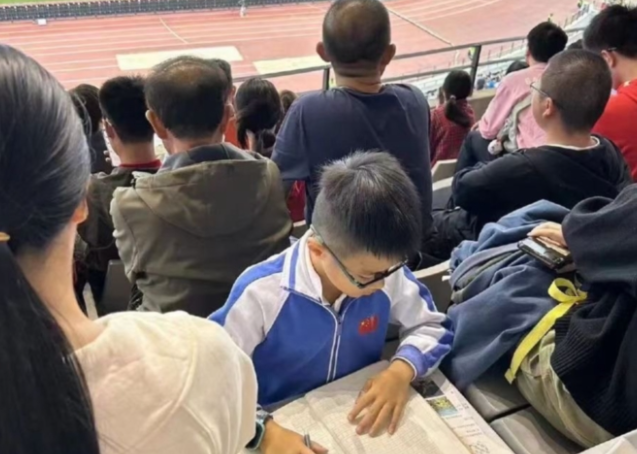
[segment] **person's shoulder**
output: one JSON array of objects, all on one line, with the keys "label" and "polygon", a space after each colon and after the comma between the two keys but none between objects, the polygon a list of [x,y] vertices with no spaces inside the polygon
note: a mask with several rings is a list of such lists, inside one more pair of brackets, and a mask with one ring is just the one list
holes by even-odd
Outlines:
[{"label": "person's shoulder", "polygon": [[257,296],[260,298],[264,295],[271,295],[282,290],[280,283],[282,279],[284,268],[286,264],[286,256],[290,248],[286,250],[266,260],[250,267],[243,272],[236,281],[228,298],[228,302],[235,302],[248,292]]},{"label": "person's shoulder", "polygon": [[189,436],[193,430],[197,431],[219,421],[212,406],[203,409],[199,404],[209,379],[222,387],[208,390],[208,398],[222,399],[228,388],[219,384],[234,381],[239,383],[250,373],[249,360],[238,348],[223,328],[212,322],[180,312],[165,314],[128,312],[108,316],[97,320],[105,329],[96,341],[76,353],[83,370],[92,398],[99,434],[106,439],[115,441],[125,451],[135,445],[135,453],[165,453],[165,446],[155,446],[169,441],[177,445],[201,448],[192,452],[205,452],[200,438],[178,441],[179,436]]}]

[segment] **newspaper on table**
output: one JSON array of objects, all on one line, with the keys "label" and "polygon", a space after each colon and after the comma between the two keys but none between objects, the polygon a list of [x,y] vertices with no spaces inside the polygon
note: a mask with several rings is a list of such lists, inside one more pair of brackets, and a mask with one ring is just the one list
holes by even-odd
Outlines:
[{"label": "newspaper on table", "polygon": [[418,392],[440,416],[454,433],[473,454],[512,454],[511,450],[455,387],[440,371],[436,370],[429,377],[414,384],[414,386]]}]

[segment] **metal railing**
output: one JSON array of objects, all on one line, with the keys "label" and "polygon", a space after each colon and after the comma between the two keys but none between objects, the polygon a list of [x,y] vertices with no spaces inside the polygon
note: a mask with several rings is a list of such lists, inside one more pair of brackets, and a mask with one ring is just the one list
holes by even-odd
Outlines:
[{"label": "metal railing", "polygon": [[[480,68],[487,67],[496,67],[505,65],[517,60],[523,59],[523,55],[517,55],[523,53],[526,46],[526,36],[516,36],[441,48],[397,55],[393,60],[396,61],[426,57],[438,54],[473,50],[471,59],[467,62],[464,58],[460,65],[450,60],[448,66],[439,68],[435,67],[426,70],[384,78],[385,83],[429,78],[447,73],[453,70],[469,70],[474,85],[478,77]],[[318,72],[322,72],[322,86],[315,89],[329,89],[332,76],[332,70],[330,65],[322,65],[265,74],[259,76],[270,79]],[[571,40],[579,38],[584,31],[585,27],[576,27],[566,30]],[[585,18],[583,14],[577,14],[562,24],[566,28]],[[492,51],[484,52],[486,48],[501,45],[497,58],[492,59]],[[235,78],[238,83],[255,76],[249,75]],[[595,12],[591,11],[591,16]]]}]

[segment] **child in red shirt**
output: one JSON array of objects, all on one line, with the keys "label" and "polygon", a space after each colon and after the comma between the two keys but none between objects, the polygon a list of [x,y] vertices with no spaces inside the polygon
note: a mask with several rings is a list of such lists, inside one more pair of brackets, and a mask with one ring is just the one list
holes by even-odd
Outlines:
[{"label": "child in red shirt", "polygon": [[432,113],[431,119],[430,136],[431,163],[432,167],[437,160],[457,159],[462,144],[475,121],[474,111],[467,100],[472,91],[472,85],[470,75],[464,71],[455,70],[450,72],[446,78],[440,92],[440,104]]},{"label": "child in red shirt", "polygon": [[604,136],[613,141],[620,149],[631,170],[632,178],[637,180],[637,136],[635,129],[637,122],[637,9],[619,5],[613,5],[608,7],[592,20],[584,35],[584,45],[586,49],[600,53],[609,65],[613,78],[613,83],[618,92],[609,101],[603,115],[594,128],[594,132]]}]

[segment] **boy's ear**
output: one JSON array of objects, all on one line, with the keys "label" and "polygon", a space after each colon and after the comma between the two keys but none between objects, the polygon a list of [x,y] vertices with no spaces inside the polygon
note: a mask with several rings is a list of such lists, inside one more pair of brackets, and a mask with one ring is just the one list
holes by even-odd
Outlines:
[{"label": "boy's ear", "polygon": [[115,130],[111,124],[108,120],[106,120],[102,123],[104,124],[104,129],[108,138],[112,141],[115,137],[116,139],[116,134]]},{"label": "boy's ear", "polygon": [[543,101],[543,108],[542,115],[545,119],[549,119],[554,118],[557,113],[557,109],[555,104],[553,100],[550,98],[545,98]]},{"label": "boy's ear", "polygon": [[609,51],[604,50],[600,53],[608,65],[611,69],[615,67],[617,63],[617,61],[616,57],[613,52],[609,52]]},{"label": "boy's ear", "polygon": [[322,257],[326,252],[325,248],[324,247],[316,238],[312,237],[309,237],[307,243],[308,248],[310,252],[310,253],[316,257]]}]

